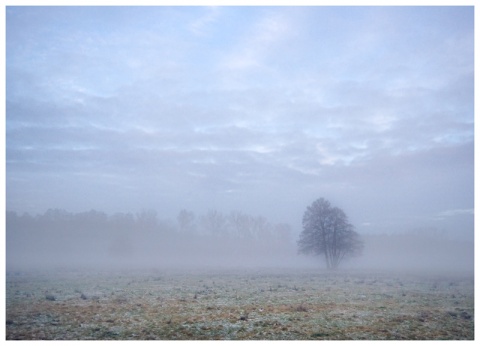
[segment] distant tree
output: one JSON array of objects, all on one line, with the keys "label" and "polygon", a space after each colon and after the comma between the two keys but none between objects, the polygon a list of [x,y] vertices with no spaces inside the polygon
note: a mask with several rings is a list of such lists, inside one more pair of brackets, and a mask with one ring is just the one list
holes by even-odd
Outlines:
[{"label": "distant tree", "polygon": [[181,231],[183,232],[192,231],[194,228],[194,223],[195,217],[194,213],[185,209],[182,209],[179,213],[177,217],[177,220]]},{"label": "distant tree", "polygon": [[260,241],[267,241],[271,240],[271,229],[270,231],[271,226],[265,217],[261,216],[256,216],[251,219],[252,225],[252,229],[256,239]]},{"label": "distant tree", "polygon": [[252,239],[251,224],[251,218],[250,216],[239,211],[232,211],[228,218],[229,227],[231,228],[233,233],[232,236],[237,237],[241,239]]},{"label": "distant tree", "polygon": [[146,209],[141,211],[141,212],[136,214],[136,222],[137,224],[139,229],[145,231],[152,231],[156,229],[157,227],[157,212],[154,210],[146,210]]},{"label": "distant tree", "polygon": [[354,227],[349,223],[346,215],[343,210],[332,206],[327,200],[320,198],[312,203],[305,212],[303,218],[303,230],[298,241],[299,252],[305,254],[324,255],[328,269],[336,269],[342,260],[346,257],[360,255],[363,248],[363,243],[358,234],[354,231]]},{"label": "distant tree", "polygon": [[202,224],[205,231],[209,234],[215,236],[227,236],[227,220],[225,216],[220,212],[216,210],[210,210],[207,214],[202,217]]},{"label": "distant tree", "polygon": [[111,227],[116,231],[121,231],[119,230],[127,231],[131,231],[135,229],[135,225],[136,221],[134,215],[131,213],[115,213],[110,217],[109,221],[110,227]]},{"label": "distant tree", "polygon": [[73,218],[71,227],[78,230],[83,231],[89,230],[90,231],[101,231],[105,230],[108,226],[108,217],[105,213],[98,211],[92,209],[92,210],[85,212],[78,213],[73,215]]}]

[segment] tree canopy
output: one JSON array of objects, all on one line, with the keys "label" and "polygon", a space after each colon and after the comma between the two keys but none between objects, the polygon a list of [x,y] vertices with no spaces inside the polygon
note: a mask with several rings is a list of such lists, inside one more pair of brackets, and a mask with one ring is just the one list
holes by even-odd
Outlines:
[{"label": "tree canopy", "polygon": [[303,218],[303,230],[298,241],[299,252],[304,254],[321,255],[325,256],[327,268],[332,269],[336,269],[342,260],[347,257],[359,255],[363,248],[363,244],[358,233],[354,231],[353,225],[349,223],[348,219],[344,211],[337,207],[333,207],[330,202],[323,198],[319,198],[310,205],[305,212]]}]

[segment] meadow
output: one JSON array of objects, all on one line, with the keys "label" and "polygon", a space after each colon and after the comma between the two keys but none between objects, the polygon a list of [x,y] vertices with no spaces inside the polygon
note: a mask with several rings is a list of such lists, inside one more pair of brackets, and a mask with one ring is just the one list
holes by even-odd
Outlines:
[{"label": "meadow", "polygon": [[459,273],[346,270],[333,272],[310,269],[239,268],[235,269],[165,269],[140,270],[9,270],[6,274],[6,340],[13,340],[291,340],[474,340],[474,278],[472,273]]}]

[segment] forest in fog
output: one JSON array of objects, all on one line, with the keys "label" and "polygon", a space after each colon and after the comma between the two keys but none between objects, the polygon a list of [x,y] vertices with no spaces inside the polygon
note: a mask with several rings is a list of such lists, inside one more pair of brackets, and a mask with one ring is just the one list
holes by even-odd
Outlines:
[{"label": "forest in fog", "polygon": [[[175,219],[160,220],[155,211],[144,211],[137,213],[118,213],[110,215],[96,210],[79,213],[72,213],[58,209],[50,209],[43,214],[31,215],[8,211],[6,215],[6,240],[7,268],[58,267],[80,266],[129,268],[134,267],[145,267],[149,268],[214,266],[219,267],[246,267],[259,266],[292,267],[303,266],[324,268],[323,257],[307,257],[298,254],[297,241],[299,230],[286,223],[273,223],[261,216],[253,216],[237,211],[225,213],[212,209],[205,214],[197,215],[193,211],[181,210]],[[418,231],[390,234],[360,234],[365,244],[362,257],[354,258],[344,264],[345,268],[456,270],[473,271],[474,259],[473,242],[454,239],[436,230]]]},{"label": "forest in fog", "polygon": [[11,264],[27,265],[31,263],[58,264],[105,265],[121,266],[136,265],[160,266],[207,265],[253,265],[258,263],[269,264],[273,261],[280,263],[285,255],[289,256],[293,250],[290,226],[286,224],[272,224],[262,216],[252,216],[239,212],[233,212],[226,214],[213,210],[197,217],[194,213],[186,210],[181,210],[175,220],[159,220],[155,211],[143,211],[139,213],[118,213],[110,215],[94,210],[82,213],[70,213],[64,210],[52,209],[41,215],[32,216],[28,214],[18,215],[14,212],[7,212],[7,256]]}]

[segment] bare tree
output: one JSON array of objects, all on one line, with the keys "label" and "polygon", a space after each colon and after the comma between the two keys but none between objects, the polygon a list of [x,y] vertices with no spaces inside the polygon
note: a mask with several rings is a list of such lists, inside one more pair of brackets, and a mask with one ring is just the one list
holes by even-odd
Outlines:
[{"label": "bare tree", "polygon": [[182,209],[179,213],[177,217],[177,219],[181,232],[190,232],[194,230],[194,226],[195,214],[191,211],[187,211],[186,209]]},{"label": "bare tree", "polygon": [[220,212],[216,210],[210,210],[207,214],[202,217],[202,222],[204,230],[210,234],[214,236],[225,236],[227,232],[227,221],[224,215]]},{"label": "bare tree", "polygon": [[232,236],[237,237],[241,239],[247,239],[252,240],[251,221],[251,217],[248,215],[238,211],[232,211],[228,218],[229,225],[233,232]]},{"label": "bare tree", "polygon": [[312,203],[307,209],[303,218],[303,229],[298,242],[299,252],[305,254],[324,255],[328,269],[336,269],[342,260],[349,256],[359,255],[363,248],[363,243],[358,234],[354,231],[354,227],[349,223],[346,215],[343,210],[332,206],[327,200],[320,198]]}]

